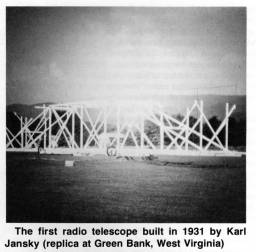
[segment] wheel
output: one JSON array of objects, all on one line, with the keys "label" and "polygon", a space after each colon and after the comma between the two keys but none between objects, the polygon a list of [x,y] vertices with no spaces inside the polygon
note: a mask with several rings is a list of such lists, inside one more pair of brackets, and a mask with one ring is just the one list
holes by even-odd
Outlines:
[{"label": "wheel", "polygon": [[110,156],[116,156],[117,154],[117,149],[115,147],[111,146],[110,146],[108,147],[107,148],[107,155]]}]

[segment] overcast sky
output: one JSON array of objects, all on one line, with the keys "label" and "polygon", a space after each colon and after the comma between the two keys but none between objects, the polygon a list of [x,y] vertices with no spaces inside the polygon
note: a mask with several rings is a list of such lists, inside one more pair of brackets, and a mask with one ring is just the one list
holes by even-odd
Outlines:
[{"label": "overcast sky", "polygon": [[81,8],[26,8],[7,8],[7,103],[21,103],[30,104],[42,102],[64,102],[82,100],[89,98],[138,96],[142,97],[172,94],[245,94],[246,78],[246,8],[127,8],[108,7],[102,8],[87,7]]}]

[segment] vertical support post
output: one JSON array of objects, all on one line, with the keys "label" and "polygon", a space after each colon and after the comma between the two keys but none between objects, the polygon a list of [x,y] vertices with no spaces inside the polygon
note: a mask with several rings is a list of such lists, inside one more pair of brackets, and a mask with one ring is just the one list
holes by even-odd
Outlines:
[{"label": "vertical support post", "polygon": [[[28,133],[27,128],[28,120],[26,116],[25,119],[25,126],[26,124],[25,133],[25,148],[27,145],[27,135]],[[24,144],[23,142],[23,146],[24,148]]]},{"label": "vertical support post", "polygon": [[229,103],[226,103],[226,117],[225,132],[225,147],[227,151],[228,149],[228,136],[229,132],[228,134],[229,128],[229,119],[228,115],[229,111]]},{"label": "vertical support post", "polygon": [[80,149],[84,148],[83,147],[83,123],[82,125],[83,119],[83,105],[81,105],[80,110]]},{"label": "vertical support post", "polygon": [[72,109],[72,148],[74,151],[75,136],[75,111],[73,107]]},{"label": "vertical support post", "polygon": [[141,139],[140,144],[142,150],[144,147],[144,113],[142,114],[141,112],[141,136],[140,141]]},{"label": "vertical support post", "polygon": [[202,150],[203,144],[203,102],[201,99],[200,104],[200,111],[201,109],[200,116],[200,150]]},{"label": "vertical support post", "polygon": [[45,104],[43,105],[44,115],[44,134],[43,147],[45,151],[46,145],[46,130],[47,126],[46,113],[47,113],[46,110]]},{"label": "vertical support post", "polygon": [[104,106],[103,111],[103,129],[104,133],[103,131],[104,137],[104,142],[103,140],[104,146],[99,146],[105,148],[106,148],[106,144],[107,144],[106,140],[107,128],[107,116],[106,109]]},{"label": "vertical support post", "polygon": [[104,107],[104,134],[108,133],[107,132],[107,119],[106,110]]},{"label": "vertical support post", "polygon": [[163,150],[164,148],[164,128],[163,130],[164,122],[163,117],[162,108],[159,109],[161,109],[160,114],[160,149]]},{"label": "vertical support post", "polygon": [[120,132],[121,134],[120,129],[120,106],[118,106],[117,111],[117,150],[121,149],[120,148],[120,139],[121,135]]},{"label": "vertical support post", "polygon": [[185,144],[185,150],[188,150],[188,146],[189,134],[189,108],[187,108],[186,113],[187,120],[186,121],[186,132],[185,130],[186,134],[186,138],[185,136],[186,139]]},{"label": "vertical support post", "polygon": [[48,138],[49,136],[48,141],[48,148],[51,149],[52,145],[51,141],[52,139],[52,108],[49,107],[49,134]]},{"label": "vertical support post", "polygon": [[20,120],[21,134],[21,148],[25,147],[24,146],[24,132],[25,126],[23,129],[23,118],[21,115]]}]

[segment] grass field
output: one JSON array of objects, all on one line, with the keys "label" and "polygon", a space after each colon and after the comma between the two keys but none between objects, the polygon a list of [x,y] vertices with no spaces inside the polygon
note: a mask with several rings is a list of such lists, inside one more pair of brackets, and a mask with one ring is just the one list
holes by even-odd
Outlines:
[{"label": "grass field", "polygon": [[155,160],[141,160],[111,159],[103,156],[85,157],[75,158],[75,167],[64,167],[64,159],[74,159],[74,157],[65,155],[42,155],[39,160],[35,154],[7,153],[7,222],[119,222],[158,222],[181,223],[179,222],[234,223],[245,222],[246,210],[246,185],[245,158],[197,157],[161,157]]}]

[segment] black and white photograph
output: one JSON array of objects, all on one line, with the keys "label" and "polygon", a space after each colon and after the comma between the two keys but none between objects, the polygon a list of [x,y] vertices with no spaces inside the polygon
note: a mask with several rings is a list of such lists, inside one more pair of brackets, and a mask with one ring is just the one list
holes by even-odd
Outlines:
[{"label": "black and white photograph", "polygon": [[247,7],[160,7],[154,6],[142,7],[94,6],[66,7],[6,6],[6,13],[6,223],[246,223],[246,37]]}]

